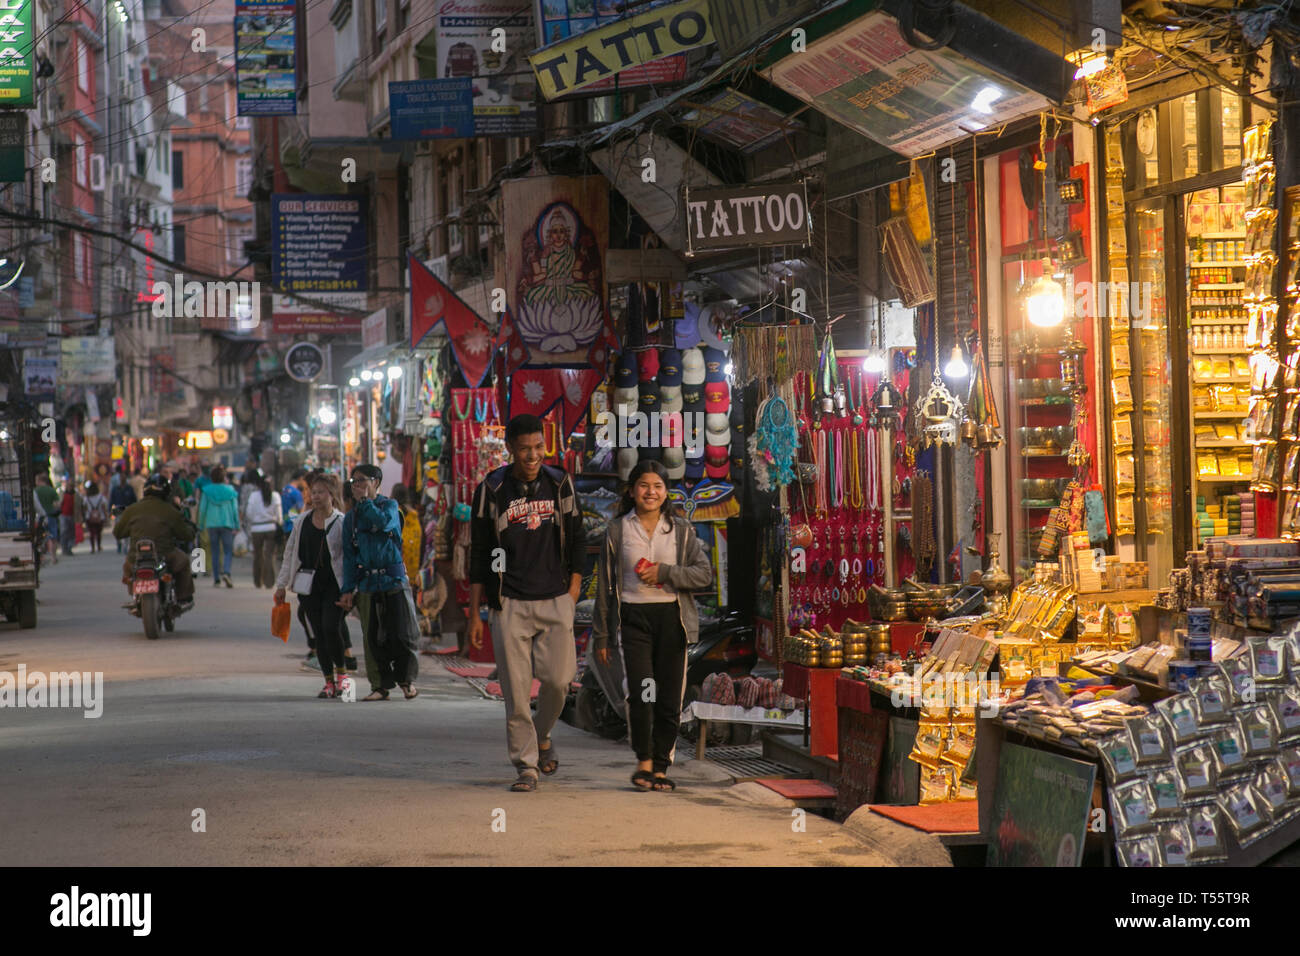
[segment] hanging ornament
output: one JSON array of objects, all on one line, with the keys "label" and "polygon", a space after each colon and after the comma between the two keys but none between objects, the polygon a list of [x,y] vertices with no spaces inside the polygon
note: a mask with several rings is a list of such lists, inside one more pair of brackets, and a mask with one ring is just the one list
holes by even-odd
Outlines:
[{"label": "hanging ornament", "polygon": [[962,406],[960,401],[947,387],[936,371],[933,377],[930,389],[920,404],[921,414],[925,422],[924,433],[927,445],[938,444],[954,445],[957,440],[957,435],[962,413]]},{"label": "hanging ornament", "polygon": [[794,418],[784,400],[777,396],[767,400],[761,405],[757,415],[754,431],[747,444],[757,483],[762,490],[770,491],[789,484],[794,480],[794,463],[798,446],[798,432],[796,428]]}]

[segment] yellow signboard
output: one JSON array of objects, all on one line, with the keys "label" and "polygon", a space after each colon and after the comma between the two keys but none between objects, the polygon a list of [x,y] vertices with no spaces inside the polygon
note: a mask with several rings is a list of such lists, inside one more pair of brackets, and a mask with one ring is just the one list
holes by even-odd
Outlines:
[{"label": "yellow signboard", "polygon": [[229,439],[229,434],[227,430],[223,428],[216,428],[211,433],[213,441],[219,445],[227,443]]},{"label": "yellow signboard", "polygon": [[549,100],[571,93],[628,69],[714,42],[707,0],[683,0],[681,2],[655,8],[648,12],[587,31],[539,50],[529,57],[544,97]]},{"label": "yellow signboard", "polygon": [[188,431],[186,435],[185,447],[193,449],[211,449],[214,444],[214,437],[212,431]]}]

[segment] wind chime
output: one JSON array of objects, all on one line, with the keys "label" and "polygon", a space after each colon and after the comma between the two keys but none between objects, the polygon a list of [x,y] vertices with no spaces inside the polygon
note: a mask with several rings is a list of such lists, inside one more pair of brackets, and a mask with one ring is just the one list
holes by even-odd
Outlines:
[{"label": "wind chime", "polygon": [[1000,446],[1002,439],[999,420],[988,371],[986,359],[981,345],[977,342],[973,355],[971,378],[965,409],[966,413],[961,425],[961,440],[975,450],[993,450]]}]

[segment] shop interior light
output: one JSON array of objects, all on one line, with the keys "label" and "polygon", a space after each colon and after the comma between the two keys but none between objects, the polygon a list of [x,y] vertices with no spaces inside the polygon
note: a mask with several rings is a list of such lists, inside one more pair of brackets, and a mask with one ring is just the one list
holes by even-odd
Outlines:
[{"label": "shop interior light", "polygon": [[323,424],[328,426],[334,424],[337,420],[337,415],[332,405],[328,404],[323,404],[318,411],[317,416],[319,421]]},{"label": "shop interior light", "polygon": [[177,442],[177,446],[180,447],[184,447],[185,445],[185,440],[183,439],[178,439]]},{"label": "shop interior light", "polygon": [[153,447],[155,441],[151,438],[145,438],[141,440],[141,445],[144,447]]},{"label": "shop interior light", "polygon": [[1074,80],[1079,80],[1097,73],[1104,69],[1107,65],[1107,56],[1105,52],[1097,52],[1089,50],[1086,54],[1079,55],[1075,60],[1079,65],[1074,75]]},{"label": "shop interior light", "polygon": [[993,113],[992,104],[1003,96],[1003,92],[995,86],[990,85],[983,88],[977,93],[970,106],[976,111],[987,115]]},{"label": "shop interior light", "polygon": [[387,376],[389,380],[395,380],[401,377],[402,373],[402,369],[400,365],[390,365],[387,369]]},{"label": "shop interior light", "polygon": [[886,361],[884,355],[878,351],[871,351],[864,360],[862,367],[864,372],[871,375],[882,374],[886,369]]},{"label": "shop interior light", "polygon": [[0,441],[9,441],[11,436],[8,430],[0,427]]},{"label": "shop interior light", "polygon": [[960,344],[954,344],[950,358],[944,369],[945,376],[952,379],[962,379],[967,377],[969,373],[969,367],[965,359]]},{"label": "shop interior light", "polygon": [[292,440],[292,436],[288,430],[282,430],[279,437],[280,443],[287,446]]},{"label": "shop interior light", "polygon": [[361,380],[358,376],[354,375],[348,381],[349,386],[355,388],[361,386]]},{"label": "shop interior light", "polygon": [[1050,260],[1043,259],[1043,274],[1023,287],[1021,293],[1026,305],[1027,317],[1030,324],[1042,328],[1050,328],[1058,326],[1064,321],[1065,312],[1064,291],[1061,284],[1051,278],[1052,268]]},{"label": "shop interior light", "polygon": [[363,381],[370,381],[373,377],[373,372],[369,369],[363,369],[360,373],[360,379]]}]

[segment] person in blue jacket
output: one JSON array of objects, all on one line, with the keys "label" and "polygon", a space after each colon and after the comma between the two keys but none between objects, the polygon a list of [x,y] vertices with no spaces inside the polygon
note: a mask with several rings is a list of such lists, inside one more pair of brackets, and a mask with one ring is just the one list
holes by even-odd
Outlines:
[{"label": "person in blue jacket", "polygon": [[234,588],[231,576],[234,532],[239,528],[238,493],[235,488],[226,483],[225,469],[219,465],[212,469],[210,483],[204,488],[199,506],[199,529],[207,532],[210,545],[210,558],[215,587],[224,582],[227,588]]},{"label": "person in blue jacket", "polygon": [[403,559],[401,534],[403,517],[395,500],[379,494],[382,470],[373,464],[362,464],[353,469],[351,477],[355,506],[345,515],[343,527],[343,580],[338,604],[349,612],[355,602],[363,629],[367,676],[372,688],[365,701],[387,700],[391,688],[400,686],[407,700],[419,695],[412,682],[418,674],[418,622]]}]

